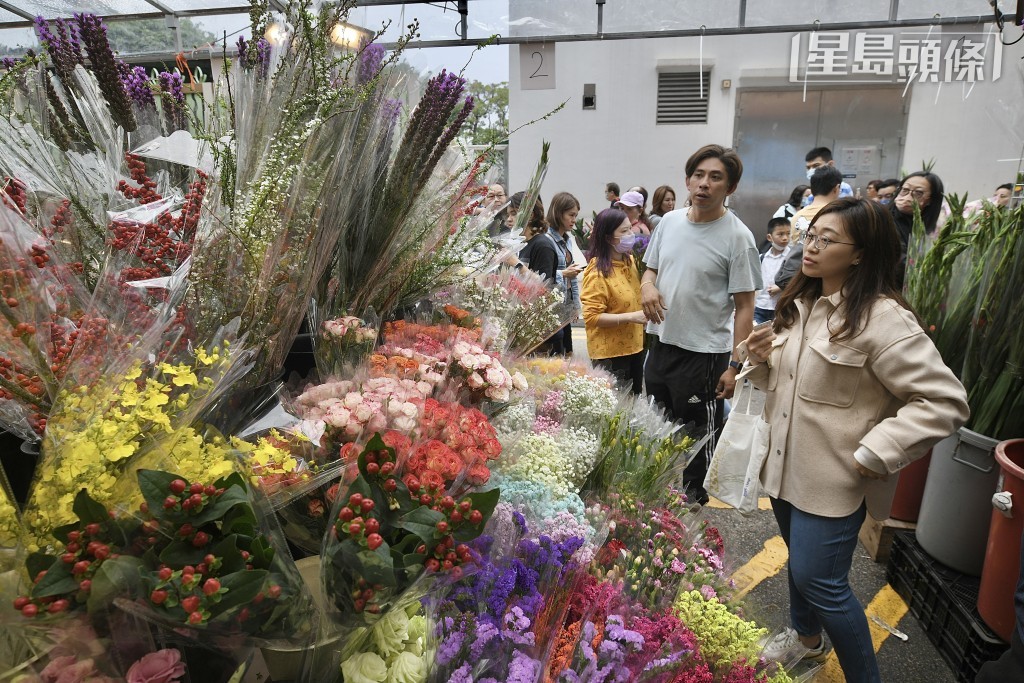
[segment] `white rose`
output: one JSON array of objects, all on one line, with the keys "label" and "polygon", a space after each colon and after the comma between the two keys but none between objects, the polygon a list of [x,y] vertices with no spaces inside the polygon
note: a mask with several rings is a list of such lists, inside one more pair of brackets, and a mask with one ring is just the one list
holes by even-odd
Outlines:
[{"label": "white rose", "polygon": [[372,409],[367,404],[361,404],[355,408],[353,412],[357,420],[365,424],[372,417],[373,413]]},{"label": "white rose", "polygon": [[477,389],[481,388],[484,384],[483,379],[478,373],[474,372],[468,376],[467,380],[467,384],[473,389]]},{"label": "white rose", "polygon": [[335,405],[330,407],[326,412],[324,416],[324,421],[331,426],[339,428],[344,428],[350,423],[351,417],[350,411],[340,406]]},{"label": "white rose", "polygon": [[521,373],[517,371],[512,376],[512,383],[514,388],[519,391],[525,391],[528,387],[528,383],[525,377]]},{"label": "white rose", "polygon": [[382,655],[386,657],[404,650],[404,643],[408,636],[409,618],[404,610],[398,609],[393,609],[374,625],[372,633],[373,639],[377,649]]},{"label": "white rose", "polygon": [[452,347],[452,351],[453,355],[457,357],[470,353],[470,345],[463,341],[459,341]]},{"label": "white rose", "polygon": [[375,653],[360,653],[349,658],[342,663],[342,672],[346,683],[382,683],[386,680],[388,671],[385,661]]},{"label": "white rose", "polygon": [[393,422],[393,426],[397,431],[411,432],[416,426],[417,422],[414,418],[398,417]]},{"label": "white rose", "polygon": [[502,387],[507,382],[507,374],[498,368],[493,367],[486,370],[485,374],[485,378],[487,382],[496,388]]},{"label": "white rose", "polygon": [[508,400],[510,396],[509,390],[506,388],[496,388],[487,392],[489,397],[493,400],[500,402],[504,402]]},{"label": "white rose", "polygon": [[345,395],[343,401],[345,406],[351,409],[363,403],[363,396],[358,392],[350,392]]},{"label": "white rose", "polygon": [[387,683],[425,683],[427,676],[427,668],[425,658],[410,652],[401,652],[392,662],[387,678]]}]

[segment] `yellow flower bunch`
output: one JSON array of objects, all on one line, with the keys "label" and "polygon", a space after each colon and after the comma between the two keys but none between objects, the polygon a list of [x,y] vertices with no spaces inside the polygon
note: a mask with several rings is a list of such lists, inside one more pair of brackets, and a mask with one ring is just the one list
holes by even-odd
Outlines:
[{"label": "yellow flower bunch", "polygon": [[234,470],[231,446],[223,437],[205,438],[190,425],[197,411],[208,402],[233,360],[224,340],[223,347],[196,350],[193,364],[159,364],[145,377],[143,363],[137,360],[124,375],[60,392],[43,441],[43,456],[33,494],[23,518],[35,545],[52,544],[51,530],[74,520],[72,506],[76,493],[85,487],[96,501],[109,507],[141,501],[133,472],[140,466],[158,467],[174,471],[191,480],[215,479]]},{"label": "yellow flower bunch", "polygon": [[231,437],[231,444],[243,457],[242,464],[254,485],[258,485],[259,479],[263,477],[278,475],[283,476],[295,472],[298,466],[298,462],[293,456],[291,451],[288,447],[287,439],[306,438],[296,434],[284,437],[276,429],[272,429],[268,436],[262,437],[254,444],[235,437]]},{"label": "yellow flower bunch", "polygon": [[0,485],[0,548],[15,548],[22,540],[22,530],[18,511],[16,507],[10,499],[5,487]]}]

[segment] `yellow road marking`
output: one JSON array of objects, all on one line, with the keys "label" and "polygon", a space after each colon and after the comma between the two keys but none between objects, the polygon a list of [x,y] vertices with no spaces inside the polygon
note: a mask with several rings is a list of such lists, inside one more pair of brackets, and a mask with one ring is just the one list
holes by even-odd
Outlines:
[{"label": "yellow road marking", "polygon": [[736,597],[743,597],[764,580],[778,573],[785,565],[788,558],[788,551],[781,536],[774,536],[765,541],[763,549],[751,558],[748,562],[733,573],[732,578],[735,582],[737,590]]},{"label": "yellow road marking", "polygon": [[[908,611],[908,606],[898,594],[887,584],[877,594],[864,611],[869,616],[874,615],[890,626],[897,627],[900,621]],[[834,650],[829,655],[822,669],[814,679],[814,683],[845,683],[845,679],[836,656]],[[870,630],[874,650],[877,654],[884,641],[892,635],[869,619],[868,623]]]},{"label": "yellow road marking", "polygon": [[[715,509],[731,509],[733,507],[713,497],[712,496],[707,504],[707,507]],[[770,499],[766,497],[763,497],[758,499],[758,510],[771,510]]]}]

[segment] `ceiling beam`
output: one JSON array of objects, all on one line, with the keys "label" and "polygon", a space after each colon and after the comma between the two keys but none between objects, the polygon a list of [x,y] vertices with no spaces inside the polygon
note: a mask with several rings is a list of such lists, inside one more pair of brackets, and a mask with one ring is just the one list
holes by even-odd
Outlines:
[{"label": "ceiling beam", "polygon": [[[494,44],[534,44],[552,42],[572,42],[709,36],[716,36],[780,33],[804,33],[812,31],[847,31],[859,29],[886,29],[948,25],[983,25],[995,21],[991,16],[971,15],[972,16],[927,18],[892,21],[887,20],[787,25],[747,26],[696,29],[637,31],[599,34],[593,33],[534,36],[498,36]],[[405,44],[409,48],[455,47],[478,46],[486,38],[415,41]],[[1007,25],[1017,22],[1015,16],[1007,14],[1005,18]],[[395,43],[385,43],[384,47],[391,49],[395,48]]]},{"label": "ceiling beam", "polygon": [[142,0],[146,3],[167,15],[173,15],[174,11],[162,3],[157,0]]},{"label": "ceiling beam", "polygon": [[14,6],[6,0],[0,0],[0,8],[8,11],[27,20],[31,26],[32,25],[35,17],[31,14]]}]

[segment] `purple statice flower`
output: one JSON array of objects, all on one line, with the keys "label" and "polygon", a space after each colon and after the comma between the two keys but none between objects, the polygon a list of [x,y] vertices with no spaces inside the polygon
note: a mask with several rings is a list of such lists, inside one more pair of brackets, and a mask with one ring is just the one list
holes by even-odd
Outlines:
[{"label": "purple statice flower", "polygon": [[478,623],[473,642],[470,647],[470,656],[473,661],[479,661],[483,656],[486,647],[493,641],[500,636],[500,631],[496,625],[488,621],[482,621]]},{"label": "purple statice flower", "polygon": [[375,43],[363,44],[363,46],[358,56],[357,67],[357,84],[362,85],[373,79],[379,70],[383,61],[385,54],[385,49],[382,45]]},{"label": "purple statice flower", "polygon": [[[447,636],[439,645],[436,656],[436,663],[441,666],[445,666],[453,661],[461,650],[465,640],[466,633],[461,628],[453,632],[449,632]],[[465,620],[460,626],[466,626]]]},{"label": "purple statice flower", "polygon": [[640,633],[625,628],[623,618],[618,615],[610,615],[606,620],[606,638],[621,643],[627,644],[636,651],[641,650],[644,645],[644,637]]},{"label": "purple statice flower", "polygon": [[514,511],[512,516],[514,521],[516,525],[520,531],[525,533],[527,526],[525,517],[519,511]]},{"label": "purple statice flower", "polygon": [[0,66],[5,69],[9,70],[15,67],[19,60],[15,58],[9,57],[5,57],[0,60]]},{"label": "purple statice flower", "polygon": [[473,678],[471,674],[471,664],[466,663],[451,673],[448,679],[448,683],[473,683]]},{"label": "purple statice flower", "polygon": [[537,680],[538,675],[540,672],[540,663],[536,660],[532,658],[520,651],[516,651],[513,656],[508,668],[506,683],[532,683]]},{"label": "purple statice flower", "polygon": [[127,74],[122,73],[122,82],[128,95],[134,103],[141,107],[151,106],[155,106],[154,96],[150,87],[149,80],[144,67],[137,66],[128,70]]}]

